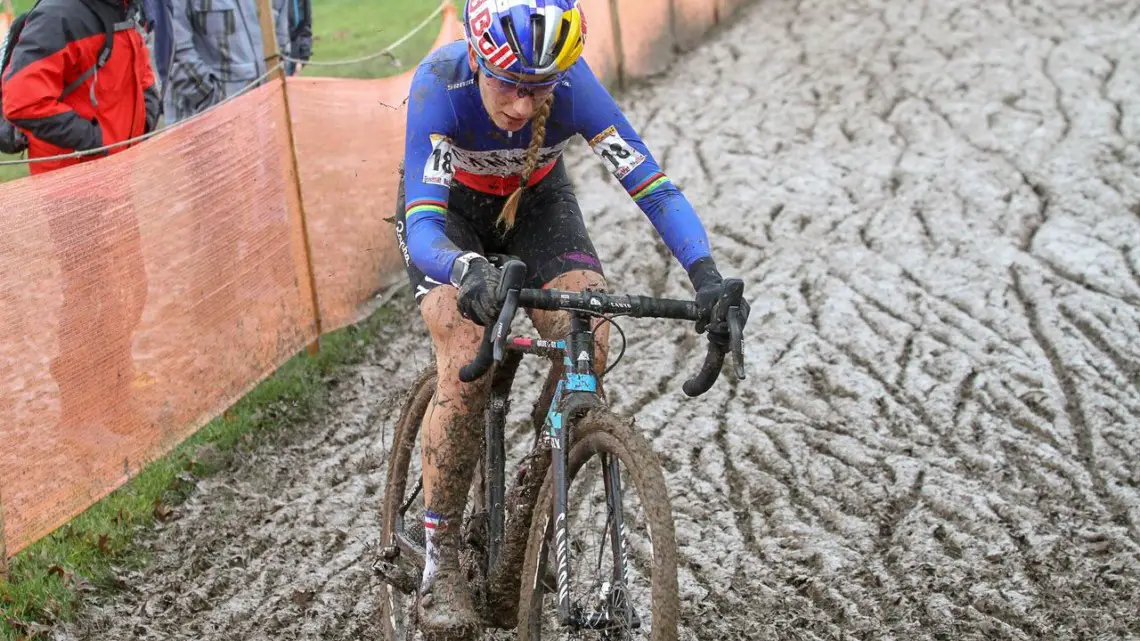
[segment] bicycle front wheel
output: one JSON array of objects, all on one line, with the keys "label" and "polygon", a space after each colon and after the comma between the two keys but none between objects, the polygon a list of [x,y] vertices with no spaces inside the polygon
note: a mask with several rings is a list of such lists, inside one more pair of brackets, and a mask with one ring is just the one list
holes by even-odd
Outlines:
[{"label": "bicycle front wheel", "polygon": [[661,467],[648,441],[629,422],[603,409],[594,409],[570,426],[573,443],[567,456],[568,500],[567,514],[554,514],[554,467],[549,470],[535,510],[520,582],[519,639],[526,641],[563,638],[568,630],[587,638],[621,641],[631,640],[672,641],[677,640],[679,608],[676,541],[670,501]]}]

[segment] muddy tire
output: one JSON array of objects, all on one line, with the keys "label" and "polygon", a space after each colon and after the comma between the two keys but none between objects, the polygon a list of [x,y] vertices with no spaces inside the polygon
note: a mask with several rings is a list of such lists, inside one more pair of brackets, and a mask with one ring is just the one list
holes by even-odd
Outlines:
[{"label": "muddy tire", "polygon": [[[382,520],[381,547],[393,546],[397,514],[407,492],[408,471],[422,421],[436,388],[436,373],[433,365],[421,373],[410,388],[410,393],[397,421],[389,457]],[[414,637],[408,634],[407,625],[413,613],[414,599],[389,583],[381,583],[383,593],[380,600],[381,625],[386,641],[405,641]],[[406,569],[413,571],[419,566],[406,559],[397,558],[397,562]]]},{"label": "muddy tire", "polygon": [[[572,494],[578,474],[589,461],[602,454],[616,457],[639,499],[651,550],[651,558],[646,560],[650,575],[650,604],[638,603],[641,619],[647,618],[645,610],[650,609],[651,633],[635,634],[633,638],[655,641],[675,641],[678,637],[679,597],[678,592],[676,539],[671,505],[662,469],[649,443],[633,426],[632,421],[620,418],[607,411],[599,409],[591,411],[571,426],[572,439],[567,468]],[[544,618],[544,579],[549,580],[547,569],[553,490],[553,467],[547,473],[531,526],[524,564],[520,577],[520,592],[518,638],[522,641],[563,638],[561,630],[550,629],[551,618]],[[569,522],[575,527],[575,516],[571,507]]]}]

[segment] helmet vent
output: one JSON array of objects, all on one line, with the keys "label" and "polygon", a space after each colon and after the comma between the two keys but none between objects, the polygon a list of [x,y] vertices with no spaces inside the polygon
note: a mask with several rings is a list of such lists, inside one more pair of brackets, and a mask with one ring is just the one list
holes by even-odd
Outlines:
[{"label": "helmet vent", "polygon": [[556,57],[561,53],[568,39],[571,25],[571,21],[568,17],[564,17],[562,21],[559,35],[553,49]]},{"label": "helmet vent", "polygon": [[531,14],[531,24],[533,36],[532,41],[534,46],[532,61],[537,68],[546,65],[544,46],[546,38],[546,24],[545,15],[539,14]]},{"label": "helmet vent", "polygon": [[503,29],[507,37],[509,45],[516,54],[521,56],[523,52],[518,36],[514,27],[513,21],[510,16],[503,16],[500,21]]}]

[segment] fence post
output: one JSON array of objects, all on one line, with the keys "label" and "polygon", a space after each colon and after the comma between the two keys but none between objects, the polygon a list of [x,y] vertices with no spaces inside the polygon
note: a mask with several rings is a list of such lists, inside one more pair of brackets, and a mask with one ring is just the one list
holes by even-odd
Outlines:
[{"label": "fence post", "polygon": [[669,15],[670,35],[672,39],[672,52],[674,55],[680,50],[678,33],[677,28],[677,11],[676,4],[677,0],[669,0]]},{"label": "fence post", "polygon": [[611,0],[609,1],[614,43],[614,52],[616,63],[617,87],[624,90],[626,86],[625,77],[625,58],[622,44],[621,31],[621,24],[618,3],[621,0]]},{"label": "fence post", "polygon": [[[269,77],[269,82],[281,82],[285,119],[285,128],[294,177],[293,186],[299,209],[299,220],[294,221],[300,228],[304,244],[304,253],[307,278],[302,286],[302,290],[307,285],[314,312],[314,318],[317,337],[307,348],[310,355],[315,355],[318,351],[323,330],[314,270],[311,245],[303,195],[292,122],[288,91],[285,80],[286,76],[278,49],[274,16],[271,0],[258,0],[258,11],[263,44],[263,50],[267,68],[278,67]],[[283,10],[288,11],[287,5],[283,5]]]}]

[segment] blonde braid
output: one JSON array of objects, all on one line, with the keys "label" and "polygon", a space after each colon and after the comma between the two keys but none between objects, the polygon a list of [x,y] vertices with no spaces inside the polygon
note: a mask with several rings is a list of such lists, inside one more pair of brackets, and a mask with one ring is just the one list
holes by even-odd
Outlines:
[{"label": "blonde braid", "polygon": [[547,120],[551,112],[554,97],[552,93],[544,102],[535,114],[532,125],[532,139],[526,153],[526,163],[520,178],[519,187],[511,195],[506,202],[496,222],[504,226],[506,230],[510,230],[514,225],[521,196],[538,164],[539,154],[545,138]]}]

